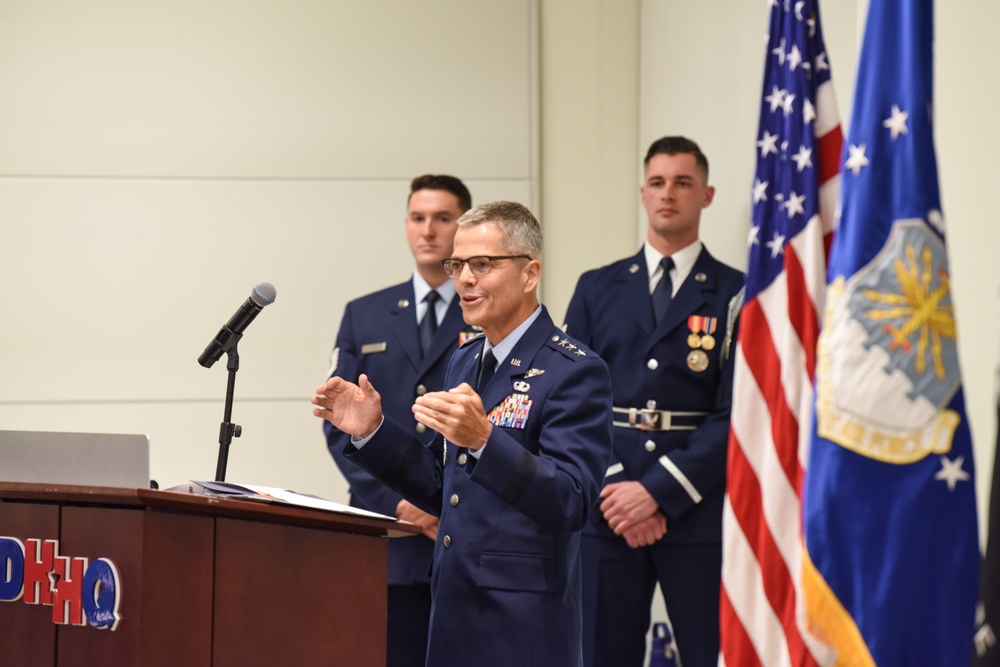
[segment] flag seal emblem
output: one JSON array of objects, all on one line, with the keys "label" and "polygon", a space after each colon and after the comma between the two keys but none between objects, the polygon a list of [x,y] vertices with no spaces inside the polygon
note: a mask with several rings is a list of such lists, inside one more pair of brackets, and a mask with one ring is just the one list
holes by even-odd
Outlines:
[{"label": "flag seal emblem", "polygon": [[938,235],[921,219],[897,220],[881,251],[864,267],[845,282],[842,276],[830,285],[818,350],[817,422],[820,435],[858,454],[888,463],[905,464],[950,451],[960,415],[946,408],[960,387],[956,332],[945,246]]}]

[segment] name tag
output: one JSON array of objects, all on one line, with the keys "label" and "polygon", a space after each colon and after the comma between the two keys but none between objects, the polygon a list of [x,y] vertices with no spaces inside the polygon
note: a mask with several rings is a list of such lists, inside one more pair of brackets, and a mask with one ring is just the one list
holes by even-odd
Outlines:
[{"label": "name tag", "polygon": [[379,342],[377,343],[372,343],[366,344],[361,347],[361,354],[365,355],[368,354],[383,352],[387,349],[387,342]]}]

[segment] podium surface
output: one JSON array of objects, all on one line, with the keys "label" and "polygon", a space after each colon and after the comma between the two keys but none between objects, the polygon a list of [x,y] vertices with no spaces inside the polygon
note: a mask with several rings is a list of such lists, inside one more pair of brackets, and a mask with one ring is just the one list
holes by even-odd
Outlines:
[{"label": "podium surface", "polygon": [[[0,664],[62,667],[192,665],[239,667],[267,664],[375,666],[385,665],[387,537],[418,533],[417,527],[391,521],[281,505],[143,489],[127,489],[0,482],[0,592],[0,627],[6,640],[0,643]],[[109,617],[114,605],[114,629],[95,627],[90,620]],[[19,599],[10,599],[17,575],[25,582]],[[17,569],[17,542],[24,546],[24,573]]]}]

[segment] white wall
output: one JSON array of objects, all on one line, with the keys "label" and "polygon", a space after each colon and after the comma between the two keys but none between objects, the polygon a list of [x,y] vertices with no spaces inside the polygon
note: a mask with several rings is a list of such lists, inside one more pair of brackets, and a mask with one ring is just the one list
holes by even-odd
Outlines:
[{"label": "white wall", "polygon": [[0,429],[148,433],[153,477],[163,486],[214,476],[227,376],[224,359],[207,371],[195,359],[261,279],[277,286],[277,301],[262,312],[241,341],[233,420],[244,428],[231,450],[227,479],[278,485],[343,501],[346,488],[328,455],[308,398],[323,378],[344,305],[350,298],[407,278],[412,264],[401,229],[410,178],[423,172],[454,173],[467,181],[476,203],[505,197],[533,204],[537,190],[537,9],[531,0],[473,3],[456,0],[310,1],[174,0],[170,2],[7,0],[0,4],[0,280],[5,289],[0,329]]}]

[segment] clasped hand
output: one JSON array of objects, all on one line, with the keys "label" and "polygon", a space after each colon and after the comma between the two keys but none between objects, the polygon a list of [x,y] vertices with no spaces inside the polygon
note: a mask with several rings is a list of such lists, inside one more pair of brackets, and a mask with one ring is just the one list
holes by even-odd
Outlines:
[{"label": "clasped hand", "polygon": [[606,485],[600,495],[602,499],[600,509],[609,525],[616,535],[621,535],[632,548],[653,544],[667,533],[666,517],[659,509],[656,501],[640,482],[626,481]]},{"label": "clasped hand", "polygon": [[452,444],[476,450],[485,445],[492,431],[492,425],[486,417],[480,396],[467,383],[463,383],[447,391],[430,392],[417,398],[412,408],[415,419],[420,423],[441,434]]}]

